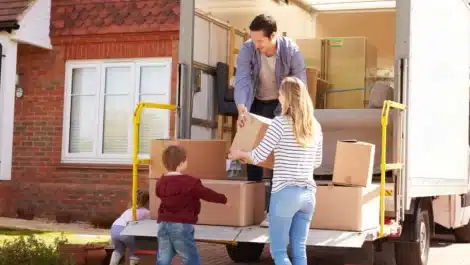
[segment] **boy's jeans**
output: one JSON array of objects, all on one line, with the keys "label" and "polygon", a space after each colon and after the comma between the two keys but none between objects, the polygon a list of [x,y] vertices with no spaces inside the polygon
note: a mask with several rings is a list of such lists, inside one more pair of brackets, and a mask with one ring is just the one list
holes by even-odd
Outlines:
[{"label": "boy's jeans", "polygon": [[[271,194],[270,211],[268,215],[269,221],[269,234],[271,243],[270,248],[272,256],[276,265],[307,265],[306,247],[306,243],[310,225],[315,207],[315,191],[307,188],[295,186],[288,186],[279,191]],[[292,264],[289,260],[287,253],[287,246],[290,241]]]},{"label": "boy's jeans", "polygon": [[189,224],[166,222],[159,223],[158,240],[158,244],[157,265],[170,265],[173,258],[177,253],[181,258],[185,265],[200,265],[200,259],[194,236],[194,230],[193,225]]}]

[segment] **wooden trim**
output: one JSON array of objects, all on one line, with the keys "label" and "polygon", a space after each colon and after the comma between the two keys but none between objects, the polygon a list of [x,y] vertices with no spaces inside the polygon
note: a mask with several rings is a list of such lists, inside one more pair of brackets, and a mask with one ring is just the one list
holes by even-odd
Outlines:
[{"label": "wooden trim", "polygon": [[[231,30],[229,29],[233,26],[230,23],[226,22],[225,22],[210,15],[210,13],[208,13],[196,8],[195,11],[195,15],[210,22],[227,30]],[[243,38],[246,33],[246,32],[239,29],[235,29],[235,33]]]},{"label": "wooden trim", "polygon": [[[223,124],[218,121],[210,121],[196,118],[192,118],[191,123],[192,125],[199,126],[212,129],[216,129],[221,128],[220,124],[222,124],[223,128],[222,126],[224,132],[231,132],[231,127]],[[222,115],[221,117],[223,117]]]},{"label": "wooden trim", "polygon": [[200,62],[194,61],[193,62],[193,68],[203,71],[205,73],[209,74],[213,76],[216,76],[216,68],[210,65],[205,64]]}]

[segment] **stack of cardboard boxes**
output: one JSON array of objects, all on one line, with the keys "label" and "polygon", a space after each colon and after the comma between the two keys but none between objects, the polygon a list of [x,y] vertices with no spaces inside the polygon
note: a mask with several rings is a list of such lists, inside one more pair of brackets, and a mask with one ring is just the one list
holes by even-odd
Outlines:
[{"label": "stack of cardboard boxes", "polygon": [[[257,225],[265,219],[265,183],[227,178],[227,158],[226,142],[217,140],[155,140],[152,142],[150,180],[150,192],[151,198],[150,205],[152,217],[157,218],[158,214],[159,200],[155,194],[155,188],[158,178],[165,172],[161,160],[163,149],[170,144],[179,144],[187,150],[188,167],[185,173],[201,178],[204,185],[226,195],[228,199],[227,205],[202,202],[202,207],[199,219],[199,224],[210,225],[235,226],[242,226]],[[376,228],[379,222],[379,185],[372,184],[372,179],[375,149],[375,145],[369,143],[353,141],[338,141],[336,151],[333,176],[333,181],[329,183],[317,183],[316,204],[315,214],[310,228],[355,231],[361,231]],[[232,144],[231,149],[249,151],[256,147],[263,138],[271,120],[250,113],[244,127],[239,129]],[[274,161],[272,153],[269,158],[261,165],[266,168],[273,168]]]},{"label": "stack of cardboard boxes", "polygon": [[[372,180],[375,152],[375,145],[369,143],[352,140],[346,140],[344,141],[338,141],[335,154],[333,178],[332,182],[326,183],[318,182],[316,197],[316,209],[314,217],[311,224],[311,228],[353,231],[361,231],[376,228],[379,222],[379,190],[380,186],[376,184],[372,184]],[[249,151],[256,147],[262,139],[271,121],[258,115],[250,114],[244,127],[238,130],[233,142],[231,149]],[[266,168],[273,168],[274,161],[272,153],[267,160],[261,165]]]},{"label": "stack of cardboard boxes", "polygon": [[264,211],[265,207],[265,188],[264,183],[236,180],[229,180],[226,176],[226,142],[221,140],[153,140],[151,148],[151,164],[149,177],[150,208],[152,219],[158,218],[158,209],[161,201],[156,197],[155,190],[158,179],[165,171],[162,162],[162,154],[165,147],[171,144],[177,144],[182,146],[186,149],[188,166],[184,173],[200,178],[203,185],[227,196],[228,201],[227,205],[211,203],[203,201],[198,224],[213,225],[238,226],[247,226],[261,223],[265,217]]},{"label": "stack of cardboard boxes", "polygon": [[314,217],[311,224],[311,228],[322,229],[328,229],[354,231],[362,231],[378,227],[379,217],[379,191],[380,186],[376,184],[372,184],[372,178],[375,149],[375,145],[369,143],[345,140],[347,141],[338,141],[336,151],[332,183],[318,183],[316,198],[316,209]]}]

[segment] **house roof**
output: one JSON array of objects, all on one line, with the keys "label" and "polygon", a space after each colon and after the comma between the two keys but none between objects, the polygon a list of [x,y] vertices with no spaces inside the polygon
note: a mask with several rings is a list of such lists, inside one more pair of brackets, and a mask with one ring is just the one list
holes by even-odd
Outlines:
[{"label": "house roof", "polygon": [[18,21],[21,16],[26,9],[31,5],[34,0],[0,0],[0,22],[7,22]]}]

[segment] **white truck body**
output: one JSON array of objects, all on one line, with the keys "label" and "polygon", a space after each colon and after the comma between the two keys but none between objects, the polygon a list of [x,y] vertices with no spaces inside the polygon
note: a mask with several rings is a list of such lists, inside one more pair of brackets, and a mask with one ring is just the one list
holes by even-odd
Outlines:
[{"label": "white truck body", "polygon": [[408,60],[407,84],[405,105],[407,105],[406,163],[407,193],[407,198],[453,194],[467,193],[468,173],[468,138],[469,88],[468,68],[470,64],[469,57],[470,16],[467,2],[460,0],[438,1],[414,0],[398,0],[396,4],[397,15],[396,58],[404,58]]},{"label": "white truck body", "polygon": [[[470,27],[470,14],[468,3],[462,0],[396,0],[395,88],[400,90],[395,100],[407,105],[405,124],[403,129],[404,147],[393,156],[405,158],[403,174],[405,178],[403,195],[406,199],[406,210],[410,210],[410,206],[415,198],[440,196],[434,203],[434,220],[447,228],[454,228],[468,224],[470,216],[470,207],[461,207],[461,194],[466,194],[469,190],[469,105]],[[197,225],[195,229],[195,236],[197,240],[232,242],[268,243],[268,229],[258,226],[244,227],[232,227]],[[311,229],[307,245],[339,247],[360,248],[365,241],[374,241],[377,237],[377,230],[358,232]],[[121,234],[146,237],[157,237],[158,225],[155,220],[131,222]],[[189,7],[194,8],[194,2],[186,0],[181,3],[181,26],[188,34],[188,26],[195,21],[187,16],[195,13],[184,9]],[[180,41],[180,61],[182,65],[186,64],[182,71],[183,75],[188,74],[187,66],[191,47],[192,41]],[[190,128],[187,123],[190,119],[191,111],[182,110],[181,131]],[[392,195],[386,199],[386,211],[394,213],[394,203]],[[186,90],[191,87],[190,77],[183,76],[179,81]],[[394,190],[394,184],[387,184],[387,190]],[[179,99],[183,105],[188,99]],[[396,232],[393,228],[388,234]],[[402,132],[397,129],[396,134]]]}]

